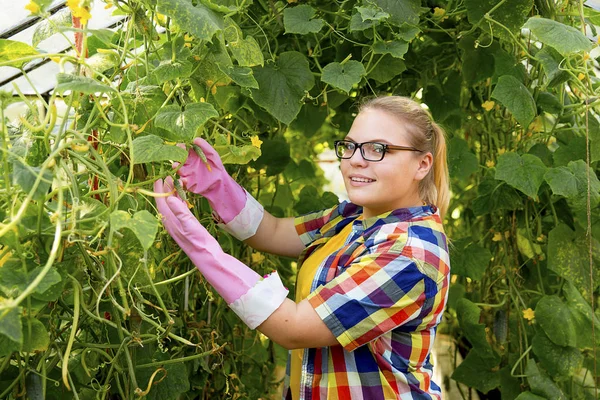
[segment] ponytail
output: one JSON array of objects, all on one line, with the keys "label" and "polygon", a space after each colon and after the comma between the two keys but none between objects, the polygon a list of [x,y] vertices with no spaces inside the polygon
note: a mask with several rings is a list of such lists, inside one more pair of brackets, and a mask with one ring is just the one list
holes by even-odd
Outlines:
[{"label": "ponytail", "polygon": [[445,132],[438,124],[432,121],[432,140],[434,149],[433,154],[434,158],[432,171],[428,174],[433,176],[433,185],[431,183],[421,182],[420,190],[424,194],[429,191],[425,186],[432,186],[435,188],[435,194],[429,198],[428,194],[422,197],[424,201],[436,205],[439,209],[442,220],[443,220],[448,209],[450,200],[449,173],[447,161],[447,152]]}]

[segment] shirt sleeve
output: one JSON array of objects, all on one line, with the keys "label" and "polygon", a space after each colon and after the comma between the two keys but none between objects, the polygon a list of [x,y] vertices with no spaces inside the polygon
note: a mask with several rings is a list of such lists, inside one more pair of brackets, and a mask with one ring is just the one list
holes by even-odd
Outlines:
[{"label": "shirt sleeve", "polygon": [[346,204],[345,202],[344,202],[336,206],[323,210],[303,215],[295,218],[294,222],[296,230],[301,240],[306,247],[321,236],[322,228],[334,220],[337,216],[341,215]]},{"label": "shirt sleeve", "polygon": [[439,292],[437,282],[431,278],[431,274],[423,272],[424,268],[431,268],[431,266],[423,266],[421,261],[412,259],[400,253],[384,252],[368,254],[359,257],[342,273],[326,284],[316,289],[308,298],[309,302],[345,349],[351,351],[399,326],[416,327],[424,323],[424,318],[430,319],[439,309],[444,296]]}]

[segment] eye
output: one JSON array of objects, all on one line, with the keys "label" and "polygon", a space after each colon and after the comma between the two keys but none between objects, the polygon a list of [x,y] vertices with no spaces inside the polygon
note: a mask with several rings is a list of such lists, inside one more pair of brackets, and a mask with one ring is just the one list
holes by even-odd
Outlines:
[{"label": "eye", "polygon": [[385,150],[385,146],[384,146],[381,144],[377,143],[373,143],[371,146],[373,151],[374,151],[379,154],[383,153]]}]

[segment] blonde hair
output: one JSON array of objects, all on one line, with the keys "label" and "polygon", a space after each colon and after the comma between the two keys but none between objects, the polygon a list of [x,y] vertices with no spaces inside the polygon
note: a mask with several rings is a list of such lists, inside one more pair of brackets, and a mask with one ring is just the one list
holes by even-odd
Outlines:
[{"label": "blonde hair", "polygon": [[409,98],[400,96],[384,96],[370,99],[363,103],[359,108],[359,112],[371,109],[384,111],[397,118],[408,125],[410,145],[425,152],[431,152],[433,156],[433,166],[427,175],[419,184],[419,193],[422,200],[429,204],[434,204],[438,209],[443,220],[449,205],[450,193],[449,178],[445,132],[439,125],[434,122],[430,114],[417,102]]}]

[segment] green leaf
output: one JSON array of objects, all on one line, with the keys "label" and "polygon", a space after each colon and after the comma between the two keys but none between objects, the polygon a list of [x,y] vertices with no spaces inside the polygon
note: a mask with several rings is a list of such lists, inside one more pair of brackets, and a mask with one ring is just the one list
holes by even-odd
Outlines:
[{"label": "green leaf", "polygon": [[243,87],[258,89],[259,87],[258,83],[254,77],[252,69],[248,67],[230,66],[225,67],[220,64],[217,64],[220,70],[231,78],[234,82]]},{"label": "green leaf", "polygon": [[54,90],[58,93],[61,94],[69,90],[73,92],[78,92],[88,94],[114,92],[115,89],[92,78],[87,77],[61,73],[56,74],[57,80],[57,84]]},{"label": "green leaf", "polygon": [[[166,364],[162,366],[166,371],[164,379],[159,380],[155,379],[152,388],[146,397],[149,400],[175,400],[181,398],[182,395],[190,391],[190,383],[188,377],[189,376],[187,364],[183,362]],[[140,386],[146,388],[150,381],[151,376],[155,371],[157,367],[145,368],[138,368],[136,370],[136,376]],[[152,362],[165,361],[169,359],[169,354],[156,350],[152,356],[138,361],[138,365]]]},{"label": "green leaf", "polygon": [[255,103],[264,108],[277,119],[286,124],[290,124],[300,111],[305,92],[310,90],[314,85],[314,79],[307,60],[300,52],[283,52],[276,63],[254,68],[254,75],[259,85],[259,89],[252,89],[251,96]]},{"label": "green leaf", "polygon": [[212,118],[217,118],[219,114],[210,103],[193,103],[186,106],[184,111],[177,105],[170,105],[162,108],[156,116],[154,122],[156,127],[163,128],[172,134],[167,138],[176,141],[182,141],[189,142],[197,136],[196,134],[199,128]]},{"label": "green leaf", "polygon": [[[519,31],[526,18],[532,9],[534,0],[508,0],[495,9],[491,15],[493,19],[508,28],[514,34],[518,36]],[[500,0],[465,0],[465,5],[467,9],[467,15],[470,23],[474,25],[478,23],[493,8],[497,6]],[[495,36],[510,40],[511,36],[507,33],[505,29],[494,23],[491,32]],[[480,25],[484,30],[489,31],[488,24],[484,22]]]},{"label": "green leaf", "polygon": [[[50,342],[50,336],[44,324],[36,318],[22,318],[23,344],[21,351],[26,352],[42,352],[48,349]],[[29,330],[29,326],[31,326],[31,331]]]},{"label": "green leaf", "polygon": [[571,321],[571,312],[558,296],[553,295],[542,297],[537,304],[535,310],[535,314],[536,320],[550,339],[556,344],[560,346],[569,346],[574,347],[576,344],[576,333],[575,328]]},{"label": "green leaf", "polygon": [[353,85],[357,84],[361,81],[362,77],[366,75],[366,71],[362,63],[358,61],[350,60],[343,64],[337,62],[333,62],[327,65],[323,69],[321,79],[324,82],[329,84],[334,87],[342,90],[347,93],[351,90]]},{"label": "green leaf", "polygon": [[6,66],[12,66],[10,67],[20,68],[31,60],[27,60],[21,61],[20,58],[31,56],[39,54],[39,52],[32,47],[22,42],[4,39],[0,39],[0,63],[2,63]]},{"label": "green leaf", "polygon": [[522,392],[514,399],[517,400],[548,400],[544,397],[541,397],[530,392]]},{"label": "green leaf", "polygon": [[542,110],[547,113],[557,115],[561,114],[563,111],[563,105],[558,98],[551,93],[547,92],[539,92],[536,102],[537,106]]},{"label": "green leaf", "polygon": [[245,67],[262,66],[264,65],[264,58],[258,42],[251,36],[247,36],[246,38],[233,42],[228,43],[230,49],[234,57],[238,62],[239,66]]},{"label": "green leaf", "polygon": [[167,81],[179,78],[186,78],[191,75],[193,68],[192,63],[184,59],[169,60],[162,60],[159,64],[148,76],[148,83],[156,85],[161,84]]},{"label": "green leaf", "polygon": [[[567,281],[563,286],[563,293],[565,297],[567,306],[571,314],[571,322],[573,323],[576,334],[577,347],[581,349],[586,348],[592,348],[594,344],[592,338],[592,322],[597,332],[600,328],[600,320],[595,314],[591,306],[572,283]],[[600,343],[600,337],[596,336],[597,343]]]},{"label": "green leaf", "polygon": [[324,21],[319,18],[314,18],[315,14],[315,9],[308,5],[304,4],[284,9],[283,16],[283,20],[285,29],[285,33],[300,34],[316,33],[320,31],[324,25]]},{"label": "green leaf", "polygon": [[218,152],[223,164],[239,164],[243,165],[247,164],[251,161],[257,160],[261,155],[261,149],[258,148],[252,145],[237,146],[229,145],[223,136],[217,136],[214,145],[215,150]]},{"label": "green leaf", "polygon": [[476,352],[479,357],[483,361],[488,365],[492,367],[497,366],[500,361],[500,357],[492,348],[488,341],[484,324],[479,323],[480,319],[480,311],[479,307],[464,297],[463,299],[458,300],[456,310],[458,321],[461,329],[465,337],[473,347],[472,352]]},{"label": "green leaf", "polygon": [[486,393],[494,389],[500,385],[500,375],[497,370],[496,365],[481,357],[477,352],[472,350],[466,357],[457,367],[452,374],[451,378],[470,387],[472,387],[484,393]]},{"label": "green leaf", "polygon": [[133,140],[132,159],[132,164],[136,164],[163,161],[176,161],[183,162],[186,160],[188,152],[184,149],[178,147],[174,145],[166,145],[161,138],[154,135],[146,135],[148,136],[139,137]]},{"label": "green leaf", "polygon": [[570,75],[561,66],[562,61],[564,58],[553,48],[545,45],[536,55],[536,57],[542,66],[547,77],[547,85],[551,87],[558,85],[568,80]]},{"label": "green leaf", "polygon": [[298,200],[294,206],[294,210],[299,214],[305,214],[312,211],[329,208],[339,203],[338,198],[330,192],[324,192],[321,196],[316,187],[308,185],[304,187],[300,192]]},{"label": "green leaf", "polygon": [[474,153],[470,150],[467,142],[463,138],[455,137],[448,142],[448,162],[450,177],[463,181],[470,177],[471,175],[479,170],[479,165],[478,160]]},{"label": "green leaf", "polygon": [[352,14],[349,29],[350,32],[361,31],[378,25],[384,20],[391,16],[387,13],[382,11],[380,8],[367,5],[368,6],[360,7],[362,6],[355,7],[355,12]]},{"label": "green leaf", "polygon": [[[55,267],[48,270],[48,271],[41,282],[37,286],[34,293],[43,294],[51,288],[62,281],[62,277]],[[28,272],[28,284],[34,280],[41,272],[44,269],[41,265],[32,270]]]},{"label": "green leaf", "polygon": [[520,155],[514,152],[509,152],[498,157],[498,162],[495,175],[496,179],[505,181],[510,185],[532,198],[537,198],[537,193],[540,187],[543,182],[545,173],[547,168],[538,157],[528,154]]},{"label": "green leaf", "polygon": [[309,138],[315,135],[322,126],[326,119],[328,114],[327,107],[323,106],[317,106],[311,103],[305,103],[302,108],[297,118],[292,123],[290,127],[295,130],[303,133],[305,137]]},{"label": "green leaf", "polygon": [[69,8],[64,8],[37,23],[35,26],[35,30],[32,39],[32,45],[35,47],[42,41],[49,38],[55,34],[68,28],[72,27],[72,16]]},{"label": "green leaf", "polygon": [[373,0],[370,2],[379,7],[384,12],[390,15],[389,21],[396,26],[401,26],[405,23],[417,25],[419,21],[419,15],[421,11],[421,0]]},{"label": "green leaf", "polygon": [[585,161],[580,159],[581,160],[572,161],[568,163],[567,168],[572,175],[567,178],[575,182],[576,188],[576,193],[571,196],[567,196],[569,203],[574,210],[585,210],[587,207],[588,183],[588,172],[590,179],[590,201],[592,210],[600,203],[600,182],[594,170],[588,167]]},{"label": "green leaf", "polygon": [[575,197],[578,193],[577,184],[573,173],[568,167],[560,167],[556,168],[551,168],[546,172],[545,177],[546,182],[549,184],[552,190],[553,194],[568,197]]},{"label": "green leaf", "polygon": [[488,214],[498,210],[511,210],[522,209],[523,205],[523,200],[516,190],[504,182],[488,177],[481,181],[478,187],[478,197],[473,200],[472,207],[474,213],[479,216]]},{"label": "green leaf", "polygon": [[463,52],[462,75],[464,80],[467,84],[472,85],[492,77],[495,71],[495,60],[494,53],[491,48],[480,46],[477,40],[472,36],[466,36],[460,40],[459,47]]},{"label": "green leaf", "polygon": [[536,104],[530,92],[518,79],[511,75],[500,76],[491,96],[501,102],[511,113],[520,124],[526,129],[536,115]]},{"label": "green leaf", "polygon": [[201,40],[206,40],[211,41],[215,33],[223,29],[224,22],[222,17],[202,4],[194,6],[190,0],[157,0],[158,11],[172,18],[177,24],[197,38]]},{"label": "green leaf", "polygon": [[544,371],[539,369],[534,359],[530,358],[525,370],[532,393],[542,396],[546,399],[559,400],[567,400],[566,396],[556,384]]},{"label": "green leaf", "polygon": [[373,79],[380,83],[386,83],[394,78],[399,75],[407,69],[405,62],[392,56],[388,54],[382,56],[382,58],[378,61],[376,66],[372,69],[367,77],[370,79]]},{"label": "green leaf", "polygon": [[398,58],[403,59],[408,50],[409,45],[408,42],[395,40],[393,41],[381,41],[377,42],[372,46],[374,54],[390,54],[394,57]]},{"label": "green leaf", "polygon": [[42,167],[33,167],[17,159],[13,163],[13,183],[20,186],[25,193],[31,192],[38,177],[40,177],[39,182],[33,194],[33,199],[37,200],[44,199],[46,194],[47,194],[52,183],[53,175],[47,168],[42,172]]},{"label": "green leaf", "polygon": [[[548,233],[548,268],[574,285],[582,294],[585,298],[589,297],[589,291],[591,287],[588,239],[583,231],[574,232],[570,227],[562,222]],[[600,245],[596,239],[592,238],[592,246],[593,258],[597,264],[600,259]],[[598,288],[600,275],[598,268],[592,268],[593,273],[594,289]]]},{"label": "green leaf", "polygon": [[453,246],[451,247],[452,273],[461,276],[465,276],[475,280],[479,280],[483,277],[488,266],[492,258],[492,255],[488,249],[480,246],[477,244],[472,242],[470,238],[464,238],[455,241]]},{"label": "green leaf", "polygon": [[132,218],[128,212],[121,210],[115,210],[110,217],[110,222],[113,229],[118,230],[124,228],[130,229],[136,236],[145,250],[147,250],[152,246],[158,230],[158,221],[151,213],[146,210],[137,211]]},{"label": "green leaf", "polygon": [[[540,331],[534,337],[532,343],[532,350],[539,359],[540,363],[549,374],[556,378],[566,378],[571,376],[579,370],[583,362],[583,355],[577,348],[573,347],[561,346],[552,342],[544,332]],[[561,325],[567,324],[567,321],[562,321]],[[537,312],[536,319],[537,321]]]},{"label": "green leaf", "polygon": [[522,27],[528,29],[544,44],[552,47],[558,51],[563,56],[584,51],[590,51],[593,46],[591,41],[579,30],[574,27],[566,25],[560,22],[549,19],[537,17],[531,17]]},{"label": "green leaf", "polygon": [[269,176],[273,176],[282,172],[291,160],[290,155],[290,146],[284,138],[277,138],[271,139],[265,139],[261,146],[261,156],[252,164],[254,168],[267,168],[266,175]]},{"label": "green leaf", "polygon": [[112,50],[108,52],[97,53],[86,59],[86,63],[89,68],[96,73],[103,73],[108,70],[115,67],[119,65],[120,59],[120,55],[116,51]]},{"label": "green leaf", "polygon": [[5,335],[9,339],[19,344],[23,343],[23,331],[21,321],[22,307],[14,307],[12,308],[6,308],[0,311],[0,335]]}]

